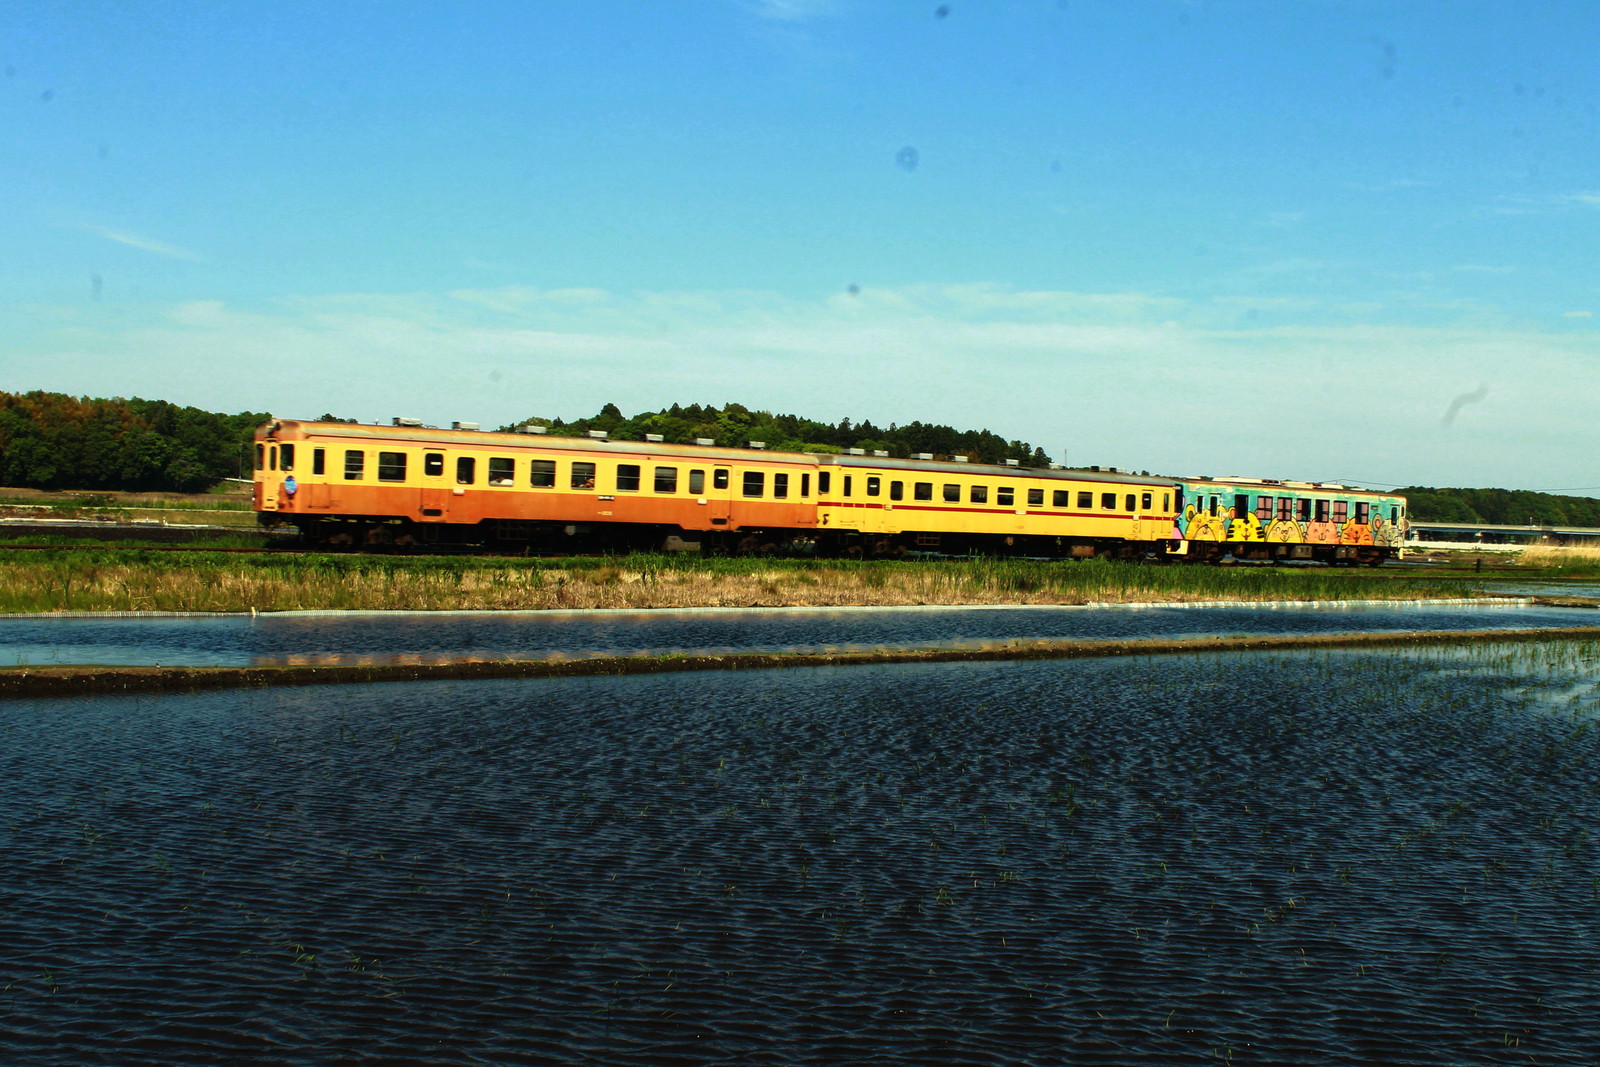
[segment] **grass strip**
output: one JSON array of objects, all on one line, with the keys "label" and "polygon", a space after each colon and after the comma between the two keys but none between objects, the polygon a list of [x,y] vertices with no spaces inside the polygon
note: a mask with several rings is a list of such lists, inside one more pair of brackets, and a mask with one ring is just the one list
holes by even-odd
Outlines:
[{"label": "grass strip", "polygon": [[210,689],[422,681],[639,675],[684,672],[964,662],[1019,661],[1192,653],[1316,649],[1589,639],[1600,639],[1600,626],[1537,630],[1416,631],[1322,635],[1219,636],[1176,639],[1012,642],[981,649],[921,649],[775,653],[655,654],[578,659],[468,660],[427,664],[375,664],[328,666],[176,667],[115,667],[61,666],[0,668],[0,699],[95,694],[196,691]]},{"label": "grass strip", "polygon": [[83,611],[525,610],[1024,604],[1149,603],[1448,599],[1479,595],[1481,581],[1328,568],[1165,566],[1102,560],[1072,562],[982,559],[951,561],[774,560],[744,557],[631,556],[534,559],[201,552],[183,553],[130,550],[6,550],[0,546],[0,613]]}]

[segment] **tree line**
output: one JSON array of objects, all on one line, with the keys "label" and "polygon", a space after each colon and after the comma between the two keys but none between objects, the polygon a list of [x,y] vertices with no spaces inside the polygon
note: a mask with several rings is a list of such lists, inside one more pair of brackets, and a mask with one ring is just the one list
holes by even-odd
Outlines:
[{"label": "tree line", "polygon": [[261,413],[220,414],[158,400],[74,397],[58,393],[36,391],[19,394],[0,391],[0,484],[18,488],[198,492],[232,476],[249,476],[248,448],[254,431],[271,416]]},{"label": "tree line", "polygon": [[1600,528],[1600,499],[1559,495],[1530,491],[1487,488],[1437,488],[1412,486],[1393,490],[1408,499],[1408,511],[1414,521],[1472,524],[1562,526]]},{"label": "tree line", "polygon": [[[15,393],[0,391],[0,485],[45,489],[198,492],[228,477],[249,477],[252,434],[271,417],[262,412],[218,413],[159,400],[78,397],[42,391]],[[969,456],[973,462],[996,464],[1012,458],[1021,466],[1046,467],[1051,462],[1042,449],[983,430],[967,430],[917,421],[880,427],[870,421],[827,423],[794,415],[752,410],[740,404],[673,406],[628,417],[609,402],[594,416],[569,421],[534,416],[524,421],[563,435],[582,436],[591,430],[604,430],[612,440],[641,440],[653,433],[674,444],[708,438],[726,447],[743,447],[756,439],[772,450],[838,453],[853,447],[901,458],[917,453]],[[1416,521],[1600,527],[1600,499],[1491,488],[1440,488],[1413,486],[1394,490],[1408,498],[1410,515]],[[322,421],[357,421],[324,414]]]},{"label": "tree line", "polygon": [[607,403],[596,416],[569,421],[535,416],[518,423],[547,426],[553,433],[580,436],[592,430],[605,431],[612,440],[643,440],[647,434],[659,434],[665,442],[683,444],[706,438],[723,447],[744,447],[752,440],[764,442],[768,450],[840,453],[850,448],[885,452],[892,457],[905,458],[917,452],[942,456],[967,455],[972,462],[998,464],[1010,458],[1022,466],[1049,467],[1050,459],[1042,450],[1019,440],[1008,440],[988,430],[958,430],[946,425],[915,422],[881,428],[869,421],[826,423],[795,415],[753,411],[741,404],[672,406],[627,417],[613,404]]}]

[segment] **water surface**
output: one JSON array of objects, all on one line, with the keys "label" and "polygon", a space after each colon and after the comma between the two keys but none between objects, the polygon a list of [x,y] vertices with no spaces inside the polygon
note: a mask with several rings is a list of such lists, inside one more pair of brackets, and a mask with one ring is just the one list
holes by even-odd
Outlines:
[{"label": "water surface", "polygon": [[1278,605],[719,610],[629,612],[329,613],[187,618],[62,618],[42,616],[0,618],[0,663],[201,666],[412,661],[460,657],[521,658],[559,654],[617,654],[670,651],[712,652],[975,646],[1013,640],[1173,638],[1214,635],[1314,634],[1377,631],[1536,628],[1595,625],[1600,617],[1584,609],[1535,607],[1514,603],[1480,604],[1310,604]]},{"label": "water surface", "polygon": [[1587,1063],[1600,1043],[1600,855],[1600,696],[1595,644],[1550,644],[1386,651],[1307,652],[295,689],[0,703],[0,842],[9,868],[0,890],[0,1053],[9,1063],[221,1063],[1084,1064]]}]

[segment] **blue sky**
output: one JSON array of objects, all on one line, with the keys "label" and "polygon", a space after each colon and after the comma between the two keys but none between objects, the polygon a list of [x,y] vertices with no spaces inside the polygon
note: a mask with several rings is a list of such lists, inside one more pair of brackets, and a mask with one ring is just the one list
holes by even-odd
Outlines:
[{"label": "blue sky", "polygon": [[1028,440],[1060,460],[1161,471],[1600,492],[1600,274],[1600,3],[1313,0],[763,0],[363,3],[226,0],[8,0],[0,25],[0,388],[163,398],[211,409],[483,422],[728,401],[827,420],[940,421]]}]

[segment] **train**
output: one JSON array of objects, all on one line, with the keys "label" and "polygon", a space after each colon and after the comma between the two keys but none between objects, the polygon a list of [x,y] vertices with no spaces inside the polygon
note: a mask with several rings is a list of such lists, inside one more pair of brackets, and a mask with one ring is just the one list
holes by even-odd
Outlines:
[{"label": "train", "polygon": [[274,419],[254,434],[254,510],[264,527],[293,527],[305,545],[410,548],[457,546],[535,553],[657,551],[795,554],[873,558],[997,555],[1076,559],[1293,560],[1356,565],[1403,557],[1406,499],[1333,483],[1256,478],[1168,477],[1110,468],[1040,468],[970,462],[970,457],[915,454],[905,459],[854,448],[841,454],[767,450],[761,441],[730,448],[705,439],[690,444],[610,439],[601,432],[566,438],[532,425],[513,431],[483,431],[468,423],[443,430],[400,418],[391,425]]}]

